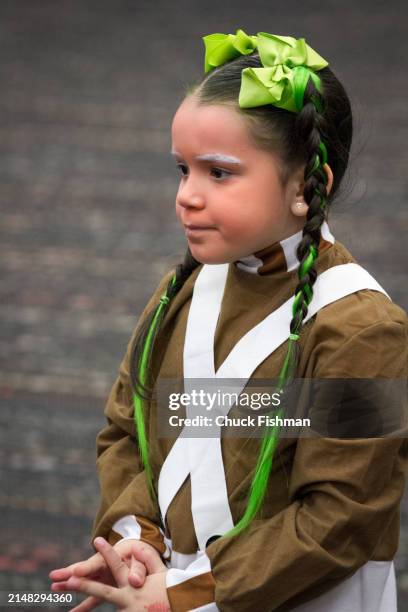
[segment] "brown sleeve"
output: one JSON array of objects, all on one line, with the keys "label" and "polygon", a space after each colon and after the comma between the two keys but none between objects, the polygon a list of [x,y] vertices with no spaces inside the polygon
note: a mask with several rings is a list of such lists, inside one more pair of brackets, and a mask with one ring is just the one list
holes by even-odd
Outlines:
[{"label": "brown sleeve", "polygon": [[166,578],[168,583],[170,573],[172,574],[176,576],[177,583],[167,587],[167,594],[172,612],[186,612],[212,604],[215,604],[215,582],[212,573],[204,571],[199,573],[187,570],[176,570],[172,569],[168,570]]},{"label": "brown sleeve", "polygon": [[200,551],[196,556],[195,560],[190,563],[185,569],[170,568],[166,574],[166,585],[168,598],[172,612],[186,612],[192,610],[200,609],[205,606],[210,606],[210,610],[214,609],[215,599],[215,581],[211,569],[210,560],[204,551]]},{"label": "brown sleeve", "polygon": [[133,340],[147,315],[158,301],[174,272],[174,269],[165,275],[142,313],[129,341],[125,355],[119,367],[119,374],[112,387],[105,408],[107,424],[97,435],[97,467],[99,476],[101,496],[100,505],[93,525],[92,540],[99,535],[113,542],[122,536],[111,530],[116,521],[126,516],[135,515],[139,523],[144,526],[142,539],[162,550],[163,544],[158,541],[159,529],[159,513],[154,506],[147,488],[138,449],[133,416],[133,395],[131,386],[129,369],[130,355]]},{"label": "brown sleeve", "polygon": [[[257,519],[240,535],[229,539],[219,538],[206,549],[215,583],[215,601],[223,612],[247,612],[266,608],[281,612],[289,610],[326,592],[350,576],[370,559],[378,559],[376,551],[392,523],[397,519],[407,471],[408,448],[405,438],[336,439],[332,438],[299,438],[288,489],[289,506],[269,519]],[[367,327],[338,348],[334,355],[331,350],[327,371],[319,360],[319,377],[330,376],[332,366],[339,378],[352,361],[354,376],[367,377],[385,376],[407,377],[407,327],[396,323],[386,322]],[[393,558],[398,546],[398,535],[394,530],[392,540],[387,545],[386,561]],[[382,397],[382,405],[387,407],[387,397]]]}]

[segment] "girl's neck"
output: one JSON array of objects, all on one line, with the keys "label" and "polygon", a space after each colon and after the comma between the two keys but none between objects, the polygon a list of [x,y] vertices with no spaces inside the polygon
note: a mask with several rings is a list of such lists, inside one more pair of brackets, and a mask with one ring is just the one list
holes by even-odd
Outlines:
[{"label": "girl's neck", "polygon": [[[298,245],[302,239],[302,229],[294,234],[283,240],[274,243],[255,253],[234,262],[237,267],[250,273],[257,274],[261,276],[269,275],[278,272],[285,271],[289,272],[298,268],[299,264],[296,254],[296,250]],[[319,247],[319,253],[328,248],[333,244],[335,240],[329,229],[327,222],[322,223],[321,232],[321,239]]]}]

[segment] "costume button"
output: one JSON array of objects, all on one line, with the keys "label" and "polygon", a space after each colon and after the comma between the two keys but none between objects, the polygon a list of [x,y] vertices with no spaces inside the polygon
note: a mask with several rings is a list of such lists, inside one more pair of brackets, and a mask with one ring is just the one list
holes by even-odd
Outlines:
[{"label": "costume button", "polygon": [[217,539],[221,537],[220,535],[213,535],[207,540],[206,544],[206,548],[213,542],[217,540]]}]

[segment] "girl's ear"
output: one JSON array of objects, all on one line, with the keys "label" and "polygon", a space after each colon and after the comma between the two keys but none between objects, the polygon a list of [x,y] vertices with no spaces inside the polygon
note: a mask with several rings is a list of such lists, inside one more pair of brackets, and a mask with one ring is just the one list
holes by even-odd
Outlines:
[{"label": "girl's ear", "polygon": [[331,169],[329,165],[327,163],[323,165],[323,169],[324,169],[327,175],[328,179],[327,185],[326,186],[327,194],[329,194],[331,190],[333,183],[333,174]]},{"label": "girl's ear", "polygon": [[[291,203],[291,210],[294,215],[300,217],[306,215],[308,209],[308,205],[305,203],[303,195],[304,182],[303,181],[299,183],[298,191],[296,195],[296,199]],[[331,169],[328,164],[324,164],[323,168],[326,173],[328,181],[326,186],[327,194],[329,194],[331,190],[333,183],[333,174]]]}]

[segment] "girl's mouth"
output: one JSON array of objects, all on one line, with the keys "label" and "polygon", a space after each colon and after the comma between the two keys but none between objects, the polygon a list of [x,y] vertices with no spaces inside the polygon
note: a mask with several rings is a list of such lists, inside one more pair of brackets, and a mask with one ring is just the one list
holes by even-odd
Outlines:
[{"label": "girl's mouth", "polygon": [[196,234],[207,231],[213,230],[217,229],[215,227],[207,226],[189,225],[185,225],[185,232],[187,236]]}]

